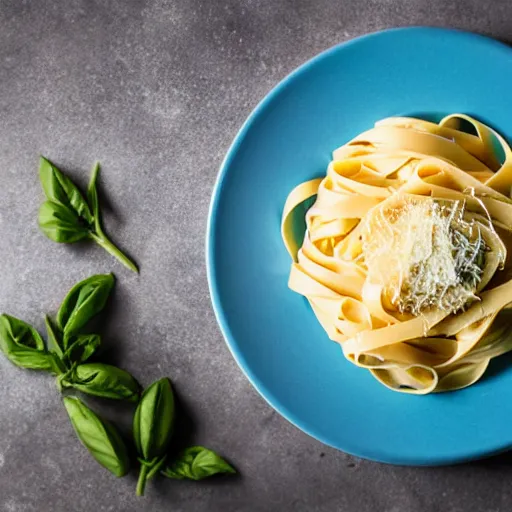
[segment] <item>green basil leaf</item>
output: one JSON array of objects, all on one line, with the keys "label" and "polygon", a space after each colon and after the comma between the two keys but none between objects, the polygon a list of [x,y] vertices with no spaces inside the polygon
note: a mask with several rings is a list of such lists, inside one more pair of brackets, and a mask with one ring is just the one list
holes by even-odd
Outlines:
[{"label": "green basil leaf", "polygon": [[133,432],[135,444],[140,457],[146,461],[152,461],[160,458],[166,454],[171,438],[173,429],[175,410],[174,395],[169,379],[165,378],[154,383],[144,391],[134,417]]},{"label": "green basil leaf", "polygon": [[60,333],[58,333],[50,317],[47,314],[45,317],[45,322],[47,334],[48,344],[48,348],[56,353],[59,357],[63,357],[63,349],[62,351],[63,343]]},{"label": "green basil leaf", "polygon": [[87,198],[90,207],[93,214],[96,233],[99,235],[102,233],[100,218],[100,214],[98,194],[97,187],[97,179],[99,174],[100,168],[99,162],[95,162],[91,174],[91,176],[87,192]]},{"label": "green basil leaf", "polygon": [[46,349],[44,342],[38,331],[24,321],[8,315],[4,314],[0,316],[1,321],[0,326],[4,338],[6,333],[20,348],[25,348],[38,351],[45,351]]},{"label": "green basil leaf", "polygon": [[127,448],[121,436],[115,427],[107,421],[103,420],[80,400],[75,397],[65,397],[63,401],[72,424],[78,437],[82,443],[89,451],[99,464],[106,468],[117,477],[123,477],[129,472],[130,464]]},{"label": "green basil leaf", "polygon": [[64,353],[63,358],[66,364],[70,366],[74,363],[80,364],[85,362],[94,354],[101,344],[101,337],[97,334],[86,334],[82,335],[79,335],[69,338],[67,342],[69,347]]},{"label": "green basil leaf", "polygon": [[62,359],[63,355],[62,346],[62,342],[61,333],[58,332],[49,316],[45,316],[45,323],[47,332],[48,342],[48,348],[53,356],[54,363],[53,363],[56,369],[53,373],[60,375],[65,374],[68,370],[68,369]]},{"label": "green basil leaf", "polygon": [[140,391],[140,386],[133,376],[126,371],[110,365],[99,363],[79,364],[71,374],[61,381],[62,387],[67,388],[71,387],[84,393],[100,397],[121,400],[125,400],[135,402],[139,401]]},{"label": "green basil leaf", "polygon": [[216,474],[225,473],[235,474],[236,470],[220,456],[213,451],[201,446],[194,446],[186,449],[170,464],[162,471],[163,475],[169,478],[176,479],[188,479],[198,481]]},{"label": "green basil leaf", "polygon": [[172,436],[175,411],[174,396],[169,379],[165,378],[154,383],[145,390],[135,413],[133,427],[134,440],[140,459],[141,465],[136,492],[138,496],[144,495],[145,488],[147,481],[153,477],[163,466],[166,460],[168,447]]},{"label": "green basil leaf", "polygon": [[4,314],[0,316],[0,349],[9,360],[14,364],[20,367],[27,369],[47,371],[51,373],[57,374],[61,373],[56,357],[47,351],[44,342],[38,332],[32,327],[26,323],[16,318]]},{"label": "green basil leaf", "polygon": [[90,233],[88,227],[82,223],[79,217],[69,208],[60,204],[49,201],[47,201],[41,205],[39,213],[39,226],[43,233],[50,239],[58,243],[74,243],[88,237]]},{"label": "green basil leaf", "polygon": [[77,186],[53,164],[45,158],[41,156],[39,172],[41,183],[47,198],[51,202],[60,204],[72,210],[81,218],[85,220],[87,224],[92,225],[93,221],[93,217],[88,205]]},{"label": "green basil leaf", "polygon": [[[78,283],[73,287],[65,298],[57,314],[57,324],[68,338],[78,333],[81,328],[98,313],[103,309],[106,303],[115,282],[113,274],[107,274],[103,275],[95,275]],[[67,344],[65,339],[65,348],[67,348]]]}]

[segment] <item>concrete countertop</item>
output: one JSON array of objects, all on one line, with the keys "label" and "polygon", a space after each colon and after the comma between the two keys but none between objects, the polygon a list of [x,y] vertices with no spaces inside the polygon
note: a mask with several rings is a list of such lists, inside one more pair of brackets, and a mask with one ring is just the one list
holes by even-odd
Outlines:
[{"label": "concrete countertop", "polygon": [[[512,4],[507,0],[344,0],[66,0],[1,0],[0,7],[0,309],[43,328],[43,312],[54,313],[67,290],[80,279],[94,273],[115,271],[119,282],[103,327],[107,359],[128,368],[145,385],[164,375],[172,377],[187,419],[184,436],[217,450],[235,463],[242,476],[195,483],[164,481],[149,484],[146,498],[135,498],[135,474],[119,481],[100,468],[76,440],[51,377],[15,368],[0,356],[0,512],[161,512],[271,511],[326,512],[336,511],[423,512],[507,511],[512,507],[512,459],[509,455],[449,468],[400,468],[360,460],[324,446],[292,426],[264,402],[238,369],[222,339],[209,300],[204,259],[204,237],[209,200],[219,164],[239,126],[262,97],[291,70],[324,49],[361,34],[393,26],[416,25],[452,26],[487,34],[508,42],[512,39]],[[59,164],[83,185],[95,158],[103,163],[101,186],[107,198],[106,226],[116,240],[141,264],[140,277],[128,272],[100,249],[87,244],[65,248],[49,241],[37,230],[37,213],[42,197],[37,175],[37,157],[41,152]],[[131,407],[91,401],[105,416],[129,425]]]}]

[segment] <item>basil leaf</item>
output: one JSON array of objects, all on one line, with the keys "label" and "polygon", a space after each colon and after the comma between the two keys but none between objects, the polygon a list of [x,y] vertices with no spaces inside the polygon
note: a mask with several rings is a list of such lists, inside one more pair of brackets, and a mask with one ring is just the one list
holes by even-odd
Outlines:
[{"label": "basil leaf", "polygon": [[3,335],[8,334],[18,346],[37,351],[45,351],[46,349],[44,342],[37,330],[25,322],[9,315],[3,314],[0,317],[1,322],[0,327]]},{"label": "basil leaf", "polygon": [[175,411],[174,395],[169,379],[165,378],[154,383],[145,390],[135,413],[133,425],[133,434],[135,443],[141,462],[141,467],[137,487],[137,496],[143,496],[146,483],[160,468],[164,464],[167,454],[167,450],[172,436]]},{"label": "basil leaf", "polygon": [[82,224],[80,220],[72,210],[62,205],[48,201],[42,204],[39,213],[39,225],[43,233],[50,239],[58,243],[73,243],[87,238],[90,234],[88,227]]},{"label": "basil leaf", "polygon": [[129,471],[130,465],[127,447],[119,433],[115,427],[107,421],[103,420],[80,400],[75,397],[64,397],[63,402],[76,433],[82,443],[89,451],[99,464],[106,468],[117,477],[124,477]]},{"label": "basil leaf", "polygon": [[92,225],[93,221],[93,217],[88,205],[77,186],[54,165],[50,161],[41,156],[39,170],[40,180],[46,196],[49,201],[65,206],[75,212],[78,217],[85,220],[87,224]]},{"label": "basil leaf", "polygon": [[63,356],[62,344],[63,342],[60,336],[60,333],[57,333],[56,329],[50,317],[47,314],[45,317],[45,322],[47,333],[48,344],[48,348],[53,351],[61,357]]},{"label": "basil leaf", "polygon": [[69,366],[75,363],[79,364],[84,363],[94,354],[101,344],[101,337],[97,334],[87,334],[83,335],[79,335],[68,339],[68,347],[63,356],[64,362]]},{"label": "basil leaf", "polygon": [[169,379],[165,378],[154,383],[145,390],[135,413],[133,426],[134,438],[138,453],[144,460],[149,461],[160,457],[166,453],[172,434],[173,428],[175,408],[173,391]]},{"label": "basil leaf", "polygon": [[237,473],[235,469],[221,457],[213,451],[200,446],[194,446],[186,449],[170,464],[162,471],[163,475],[169,478],[176,479],[188,479],[197,481],[221,473],[228,473],[232,474]]},{"label": "basil leaf", "polygon": [[86,364],[80,364],[64,379],[60,382],[63,388],[67,388],[71,387],[77,390],[90,395],[106,398],[136,402],[139,400],[140,390],[140,386],[131,374],[123,370],[111,365],[99,363],[90,363]]},{"label": "basil leaf", "polygon": [[18,319],[4,314],[0,316],[0,349],[9,360],[14,364],[20,367],[27,369],[47,371],[56,374],[61,374],[56,356],[47,351],[44,342],[38,332],[32,327],[26,323]]},{"label": "basil leaf", "polygon": [[65,348],[67,348],[68,343],[66,339],[75,334],[98,313],[103,309],[115,282],[113,274],[107,274],[103,275],[95,275],[78,283],[73,287],[65,298],[57,314],[57,323],[59,327],[65,334]]},{"label": "basil leaf", "polygon": [[92,170],[89,184],[87,192],[87,198],[88,202],[93,214],[94,220],[95,229],[98,235],[102,232],[100,220],[100,215],[98,194],[97,187],[97,179],[99,174],[100,168],[99,162],[95,162]]}]

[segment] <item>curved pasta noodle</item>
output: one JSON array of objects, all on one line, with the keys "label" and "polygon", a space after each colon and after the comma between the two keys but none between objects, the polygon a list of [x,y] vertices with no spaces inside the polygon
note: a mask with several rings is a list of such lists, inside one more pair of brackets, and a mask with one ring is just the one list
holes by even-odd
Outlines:
[{"label": "curved pasta noodle", "polygon": [[[491,359],[512,349],[512,333],[508,335],[504,319],[512,300],[512,271],[509,254],[512,242],[512,151],[502,136],[484,124],[466,115],[453,113],[437,124],[413,118],[397,117],[384,119],[334,152],[325,177],[309,181],[298,186],[288,196],[282,218],[282,238],[293,261],[288,287],[307,298],[315,314],[330,338],[340,344],[346,358],[354,364],[370,371],[377,380],[392,390],[416,394],[453,390],[469,386],[482,377]],[[307,224],[304,239],[298,241],[294,229],[298,211]],[[500,162],[495,145],[501,146],[504,157]]]}]

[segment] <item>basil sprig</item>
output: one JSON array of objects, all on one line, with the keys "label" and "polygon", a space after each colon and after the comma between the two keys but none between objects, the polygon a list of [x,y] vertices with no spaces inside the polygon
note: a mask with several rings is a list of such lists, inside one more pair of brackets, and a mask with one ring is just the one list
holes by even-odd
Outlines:
[{"label": "basil sprig", "polygon": [[0,316],[0,349],[4,354],[12,363],[21,368],[46,371],[57,375],[61,374],[64,370],[62,363],[56,355],[48,351],[43,340],[37,330],[23,321],[8,315],[4,314]]},{"label": "basil sprig", "polygon": [[[138,402],[140,393],[140,385],[129,373],[114,366],[97,362],[88,362],[101,345],[101,337],[97,334],[82,332],[92,318],[104,308],[115,282],[112,274],[92,276],[75,285],[66,296],[58,311],[56,323],[48,315],[45,319],[48,342],[48,347],[36,329],[24,322],[9,315],[0,315],[0,349],[12,363],[23,368],[47,371],[57,376],[57,385],[60,390],[72,389],[98,397]],[[145,390],[136,409],[133,422],[133,435],[140,468],[136,492],[138,496],[143,496],[147,481],[159,474],[172,479],[200,480],[219,473],[235,473],[234,468],[212,450],[199,446],[187,448],[175,460],[169,460],[168,451],[173,432],[175,416],[175,401],[170,379],[164,378],[154,383]],[[129,470],[129,455],[124,441],[113,425],[103,420],[77,397],[64,397],[64,404],[79,439],[99,463],[117,476],[124,476]],[[78,196],[71,194],[69,201],[78,209],[81,200]],[[62,191],[55,186],[49,191],[58,199]],[[59,185],[69,193],[70,187],[68,182],[64,181]]]},{"label": "basil sprig", "polygon": [[133,376],[124,370],[107,364],[99,363],[77,364],[73,369],[66,374],[60,377],[58,381],[61,389],[73,388],[84,393],[98,397],[135,402],[139,401],[140,390],[140,386]]},{"label": "basil sprig", "polygon": [[188,479],[198,481],[216,474],[226,473],[235,474],[236,470],[226,461],[212,450],[199,446],[194,446],[186,449],[178,455],[178,457],[169,464],[161,471],[162,475],[172,479]]},{"label": "basil sprig", "polygon": [[147,480],[151,479],[161,469],[167,458],[167,452],[173,431],[175,411],[174,395],[169,378],[164,378],[154,383],[145,390],[135,413],[133,424],[133,436],[141,465],[137,489],[137,496],[143,496]]},{"label": "basil sprig", "polygon": [[115,427],[108,422],[102,419],[79,399],[75,397],[65,397],[63,401],[71,422],[77,435],[82,443],[89,451],[99,464],[106,468],[117,477],[123,477],[129,472],[130,466],[130,462],[127,448],[121,436]]},{"label": "basil sprig", "polygon": [[98,162],[94,166],[92,172],[86,200],[77,186],[53,164],[45,158],[41,156],[40,161],[39,173],[42,186],[47,199],[40,208],[39,215],[39,225],[44,234],[53,241],[60,243],[73,243],[86,239],[91,239],[120,261],[124,265],[131,270],[138,272],[137,265],[112,243],[102,228],[101,215],[98,198],[97,181],[100,167]]}]

